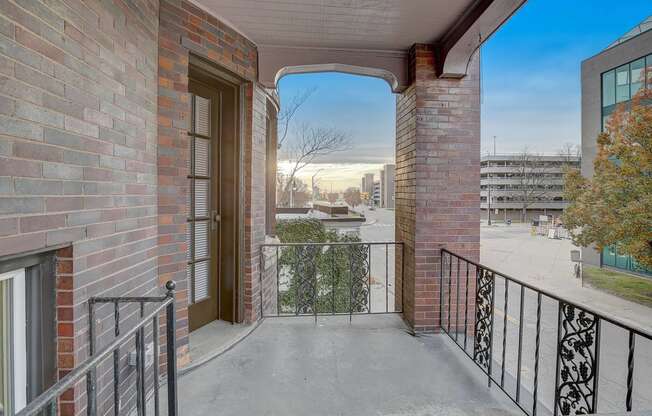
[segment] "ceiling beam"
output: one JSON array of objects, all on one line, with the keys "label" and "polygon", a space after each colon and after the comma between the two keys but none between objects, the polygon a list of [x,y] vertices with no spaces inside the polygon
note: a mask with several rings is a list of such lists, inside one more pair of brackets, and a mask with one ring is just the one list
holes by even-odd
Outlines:
[{"label": "ceiling beam", "polygon": [[477,0],[467,10],[446,32],[440,39],[433,44],[435,53],[435,69],[437,77],[448,78],[463,78],[467,72],[467,68],[471,58],[481,45],[524,4],[527,0]]}]

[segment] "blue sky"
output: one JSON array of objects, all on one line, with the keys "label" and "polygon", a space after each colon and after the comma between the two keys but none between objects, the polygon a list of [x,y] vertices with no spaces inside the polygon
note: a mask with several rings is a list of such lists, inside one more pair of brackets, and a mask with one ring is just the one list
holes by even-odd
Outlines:
[{"label": "blue sky", "polygon": [[[526,146],[533,151],[555,153],[565,142],[580,143],[580,61],[596,54],[652,13],[652,0],[529,0],[482,48],[482,152],[490,151],[495,135],[498,152],[516,152]],[[335,188],[358,185],[360,175],[366,171],[377,171],[382,163],[392,162],[394,155],[395,117],[395,98],[384,80],[340,74],[326,73],[287,76],[279,82],[279,92],[283,103],[299,91],[314,87],[318,88],[296,116],[296,122],[307,122],[316,126],[336,126],[351,135],[354,148],[344,153],[332,155],[322,161],[328,169],[319,174],[323,185],[333,184]],[[309,167],[300,177],[309,177],[321,166]]]}]

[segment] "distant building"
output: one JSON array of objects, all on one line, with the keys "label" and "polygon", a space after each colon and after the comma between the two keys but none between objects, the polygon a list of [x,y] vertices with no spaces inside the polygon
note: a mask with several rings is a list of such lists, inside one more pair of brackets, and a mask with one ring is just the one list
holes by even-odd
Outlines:
[{"label": "distant building", "polygon": [[395,206],[395,164],[386,164],[383,168],[380,173],[381,195],[381,199],[380,206],[384,208],[388,208],[393,209]]},{"label": "distant building", "polygon": [[367,173],[362,177],[361,182],[361,187],[360,191],[363,198],[368,198],[369,200],[373,200],[374,184],[374,173]]},{"label": "distant building", "polygon": [[[563,170],[567,164],[579,168],[581,158],[572,156],[533,156],[524,162],[521,155],[491,155],[481,157],[481,217],[486,220],[488,216],[488,208],[494,220],[503,221],[507,220],[520,221],[522,217],[524,195],[523,186],[536,188],[530,190],[530,199],[526,208],[526,220],[538,219],[540,215],[559,216],[569,203],[563,199],[563,187],[564,183]],[[522,178],[531,174],[541,175],[537,181],[529,181]]]},{"label": "distant building", "polygon": [[381,206],[381,182],[376,180],[373,184],[373,190],[372,197],[373,205],[379,207]]},{"label": "distant building", "polygon": [[374,175],[373,173],[369,173],[364,175],[364,185],[365,183],[364,191],[370,195],[374,194],[373,193]]},{"label": "distant building", "polygon": [[[644,87],[652,88],[652,15],[600,53],[582,62],[581,70],[582,88],[582,174],[586,177],[593,176],[593,166],[597,150],[597,138],[614,110],[621,104],[627,106],[631,98]],[[617,246],[609,246],[600,253],[592,248],[583,248],[582,259],[584,263],[601,266],[608,266],[633,272],[652,275],[652,270],[645,270],[634,262],[631,257],[618,252]]]}]

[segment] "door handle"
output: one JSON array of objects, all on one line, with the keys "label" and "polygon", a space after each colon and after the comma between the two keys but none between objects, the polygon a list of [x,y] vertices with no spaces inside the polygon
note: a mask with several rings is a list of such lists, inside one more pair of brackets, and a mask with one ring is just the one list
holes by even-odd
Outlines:
[{"label": "door handle", "polygon": [[211,226],[212,230],[216,230],[217,229],[217,225],[220,221],[221,220],[220,215],[219,215],[217,210],[212,210],[211,213]]}]

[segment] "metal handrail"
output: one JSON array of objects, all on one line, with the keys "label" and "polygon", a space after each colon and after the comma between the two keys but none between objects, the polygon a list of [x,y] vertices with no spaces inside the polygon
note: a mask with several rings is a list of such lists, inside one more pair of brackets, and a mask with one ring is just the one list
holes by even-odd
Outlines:
[{"label": "metal handrail", "polygon": [[[544,297],[557,303],[557,330],[555,363],[554,401],[550,406],[554,416],[584,413],[594,413],[598,411],[599,372],[602,360],[609,360],[609,356],[602,357],[600,351],[602,343],[601,336],[603,323],[608,323],[628,333],[626,392],[623,402],[625,411],[632,411],[634,384],[634,361],[637,336],[652,341],[652,334],[647,330],[604,315],[592,308],[570,300],[497,271],[445,249],[441,249],[440,282],[440,327],[488,377],[488,385],[495,384],[527,415],[536,416],[539,405],[539,375],[542,322],[542,302]],[[524,302],[526,290],[536,294],[536,315],[533,384],[531,408],[521,398],[524,327]],[[509,293],[512,286],[520,287],[519,308],[516,387],[514,396],[505,386]],[[494,356],[498,346],[494,347],[495,320],[497,300],[495,291],[498,278],[504,280],[504,292],[502,326],[502,343],[500,362]],[[501,366],[498,378],[493,375],[493,362]],[[473,343],[471,353],[467,349],[467,337]],[[460,310],[464,311],[464,325],[460,321]],[[466,292],[460,300],[462,288]],[[451,318],[454,314],[455,318],[454,326]],[[463,340],[459,340],[461,331]]]},{"label": "metal handrail", "polygon": [[484,270],[488,271],[514,283],[541,294],[549,298],[574,306],[600,318],[600,319],[627,330],[632,330],[638,335],[650,340],[652,340],[652,331],[646,329],[635,323],[627,323],[620,319],[606,316],[592,307],[581,302],[568,300],[567,298],[558,295],[545,289],[537,287],[522,280],[498,271],[482,264],[463,257],[442,247],[441,251],[451,255]]},{"label": "metal handrail", "polygon": [[[89,400],[87,407],[87,414],[93,416],[97,413],[97,409],[93,406],[90,397],[95,396],[95,370],[99,364],[117,351],[135,335],[142,332],[146,324],[150,322],[157,323],[159,314],[166,310],[167,334],[166,338],[167,350],[167,376],[168,416],[178,416],[177,392],[176,347],[175,329],[176,325],[174,292],[175,286],[174,281],[167,281],[166,286],[167,292],[165,296],[159,297],[139,298],[138,302],[159,303],[151,312],[142,316],[140,322],[116,338],[98,353],[92,352],[90,357],[33,400],[24,408],[19,411],[15,416],[34,416],[45,410],[52,416],[57,415],[56,408],[57,402],[60,396],[85,377],[87,381],[87,393]],[[89,302],[90,306],[95,302],[133,302],[135,298],[95,298]],[[158,359],[155,359],[155,371],[158,371]],[[114,409],[118,415],[119,409]],[[155,327],[155,336],[158,328]],[[154,385],[158,385],[157,379]],[[158,353],[154,354],[158,358]]]},{"label": "metal handrail", "polygon": [[405,242],[397,241],[387,241],[365,242],[357,242],[354,241],[350,242],[311,242],[289,243],[269,243],[261,244],[261,247],[282,247],[305,246],[341,246],[364,245],[384,245],[388,244],[393,245],[399,245],[403,246]]},{"label": "metal handrail", "polygon": [[[402,312],[403,275],[404,271],[404,243],[397,241],[376,241],[372,242],[356,241],[348,242],[303,242],[281,243],[266,243],[260,245],[260,316],[314,316],[316,321],[318,315],[350,315],[367,314],[398,313]],[[357,253],[359,258],[350,258],[350,268],[348,272],[349,305],[346,311],[337,310],[335,293],[343,289],[336,287],[335,279],[323,290],[329,290],[332,294],[330,302],[331,310],[318,310],[319,298],[324,296],[317,287],[318,276],[322,276],[313,262],[315,253],[307,252],[303,258],[297,260],[295,267],[299,276],[292,276],[291,280],[298,279],[294,309],[293,313],[283,312],[281,306],[281,287],[280,283],[281,271],[279,260],[281,256],[281,250],[285,248],[293,248],[297,249],[311,247],[362,247],[363,252]],[[377,312],[372,311],[371,264],[371,247],[385,246],[385,311]],[[401,310],[389,310],[389,246],[401,247]],[[277,262],[275,274],[276,300],[276,314],[265,314],[264,306],[265,302],[263,278],[266,268],[265,263],[265,249],[275,249]],[[357,259],[361,261],[362,269],[353,271],[353,266],[358,265]],[[329,273],[335,274],[336,264],[330,264]],[[302,290],[299,286],[308,288]]]}]

